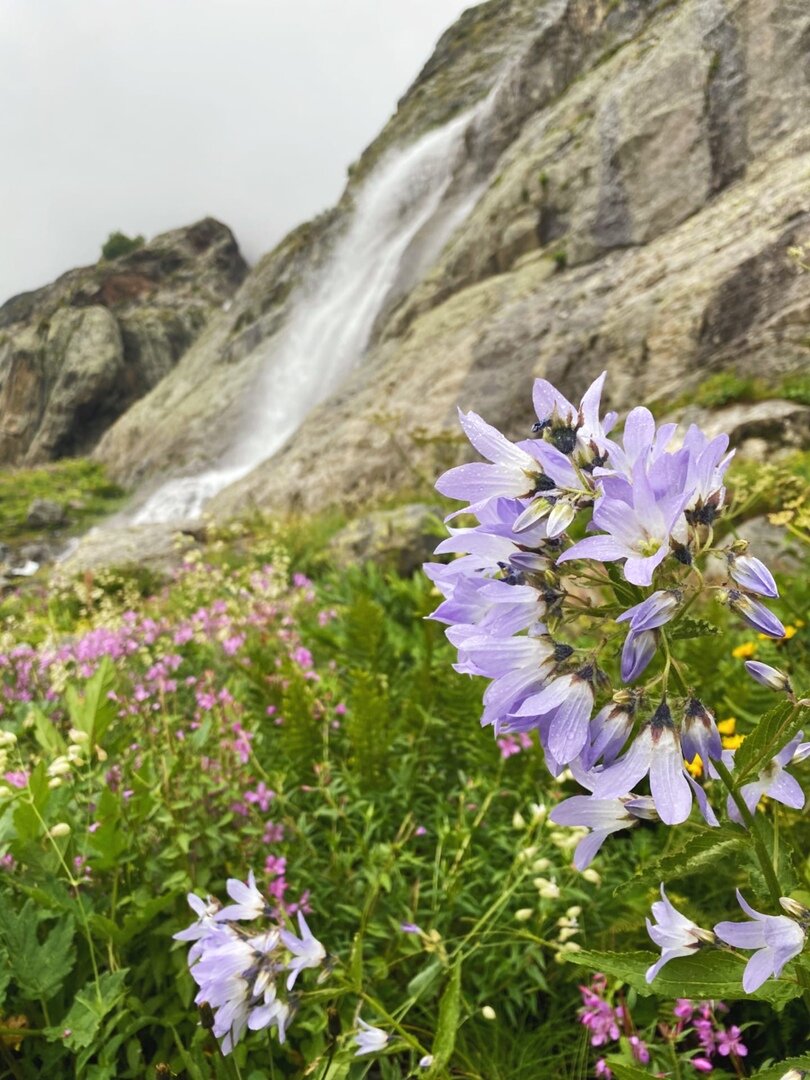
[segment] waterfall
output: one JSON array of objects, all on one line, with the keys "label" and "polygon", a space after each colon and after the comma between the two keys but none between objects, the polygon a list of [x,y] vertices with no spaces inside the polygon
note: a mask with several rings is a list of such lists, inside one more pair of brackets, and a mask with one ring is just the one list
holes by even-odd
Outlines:
[{"label": "waterfall", "polygon": [[380,162],[359,190],[349,225],[316,280],[301,290],[284,327],[264,344],[260,376],[242,423],[245,432],[215,469],[196,475],[167,480],[144,504],[132,519],[137,524],[199,517],[206,501],[274,454],[298,428],[309,411],[323,400],[343,381],[367,350],[377,320],[391,302],[408,291],[432,263],[446,242],[471,210],[481,190],[480,184],[459,192],[453,178],[464,161],[464,135],[474,116],[469,112]]}]

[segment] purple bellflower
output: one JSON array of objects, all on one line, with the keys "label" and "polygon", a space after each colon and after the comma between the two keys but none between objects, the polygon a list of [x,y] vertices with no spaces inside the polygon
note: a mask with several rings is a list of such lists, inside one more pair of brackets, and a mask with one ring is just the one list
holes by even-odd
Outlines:
[{"label": "purple bellflower", "polygon": [[[778,977],[786,964],[803,950],[806,938],[806,926],[786,915],[774,916],[766,915],[754,910],[737,890],[737,899],[742,909],[749,917],[749,921],[740,922],[726,921],[718,923],[713,929],[717,937],[733,947],[748,950],[756,950],[746,965],[742,982],[745,993],[752,993],[771,977]],[[793,903],[787,899],[788,906]]]},{"label": "purple bellflower", "polygon": [[715,935],[710,931],[704,930],[677,910],[667,898],[663,883],[660,887],[661,900],[652,904],[654,923],[647,919],[647,927],[650,937],[662,950],[661,956],[646,972],[646,982],[651,984],[664,965],[674,958],[690,955],[704,944],[715,942]]},{"label": "purple bellflower", "polygon": [[575,559],[593,559],[604,562],[625,559],[624,574],[628,581],[639,586],[650,586],[655,570],[670,551],[670,541],[678,531],[689,494],[678,493],[660,498],[656,496],[644,467],[643,460],[638,460],[633,469],[633,479],[627,500],[603,495],[596,503],[592,519],[594,527],[603,531],[602,535],[587,537],[562,553],[557,560],[559,564]]},{"label": "purple bellflower", "polygon": [[581,795],[568,798],[554,808],[548,818],[555,824],[570,826],[585,826],[592,831],[579,842],[574,853],[574,866],[581,871],[588,867],[606,839],[615,832],[638,825],[642,819],[651,819],[657,817],[651,798],[645,797],[633,797],[602,799]]},{"label": "purple bellflower", "polygon": [[285,929],[280,931],[281,941],[293,957],[287,966],[290,973],[287,980],[286,986],[288,991],[292,990],[299,973],[304,969],[319,967],[327,956],[323,945],[313,936],[304,917],[303,913],[299,909],[297,916],[300,938]]},{"label": "purple bellflower", "polygon": [[[804,806],[805,796],[803,789],[796,779],[785,768],[793,759],[801,743],[802,733],[800,733],[789,743],[764,767],[755,780],[743,785],[740,789],[740,793],[749,809],[753,814],[762,796],[766,796],[793,809],[800,809]],[[730,818],[741,825],[742,818],[736,805],[728,795],[727,812]]]},{"label": "purple bellflower", "polygon": [[594,792],[595,798],[614,798],[627,794],[649,773],[651,794],[661,820],[670,825],[683,823],[690,814],[692,803],[692,793],[684,767],[679,736],[675,729],[668,705],[662,701],[650,722],[644,725],[626,754],[604,770],[596,782]]},{"label": "purple bellflower", "polygon": [[354,1036],[357,1047],[356,1056],[372,1053],[379,1053],[384,1049],[390,1040],[390,1036],[384,1030],[369,1024],[357,1017],[358,1030]]}]

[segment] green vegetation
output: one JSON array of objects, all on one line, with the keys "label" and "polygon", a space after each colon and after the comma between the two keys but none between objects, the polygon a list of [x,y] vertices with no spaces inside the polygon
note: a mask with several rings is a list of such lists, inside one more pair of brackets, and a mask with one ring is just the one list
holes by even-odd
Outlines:
[{"label": "green vegetation", "polygon": [[752,403],[773,399],[786,399],[810,406],[810,372],[796,372],[775,383],[758,377],[740,376],[726,369],[709,376],[692,389],[673,399],[661,399],[651,406],[656,414],[670,413],[693,404],[705,408],[718,408],[737,403]]},{"label": "green vegetation", "polygon": [[77,532],[87,528],[100,518],[120,508],[125,496],[123,489],[109,481],[101,465],[85,459],[65,459],[59,462],[38,467],[6,469],[0,472],[0,538],[14,546],[36,538],[42,534],[42,528],[34,528],[27,523],[28,509],[34,499],[45,499],[64,505],[68,524],[52,527],[61,531]]},{"label": "green vegetation", "polygon": [[112,260],[122,256],[127,255],[141,247],[146,242],[143,234],[131,238],[119,230],[109,234],[107,241],[102,245],[102,258],[106,260]]}]

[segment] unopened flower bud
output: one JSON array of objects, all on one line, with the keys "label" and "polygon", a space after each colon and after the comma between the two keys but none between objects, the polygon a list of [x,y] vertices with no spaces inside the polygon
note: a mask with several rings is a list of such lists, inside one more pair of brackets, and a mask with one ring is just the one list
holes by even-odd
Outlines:
[{"label": "unopened flower bud", "polygon": [[533,863],[532,868],[533,872],[538,873],[544,873],[551,867],[551,861],[547,858],[543,857],[543,858],[538,859]]},{"label": "unopened flower bud", "polygon": [[806,925],[810,922],[810,910],[802,904],[788,897],[780,897],[780,904],[785,913],[792,918]]},{"label": "unopened flower bud", "polygon": [[744,665],[746,670],[751,677],[761,684],[777,692],[793,693],[790,679],[786,674],[771,666],[758,661],[746,661]]},{"label": "unopened flower bud", "polygon": [[545,804],[541,803],[530,803],[531,819],[533,824],[542,824],[545,820],[547,816],[548,810]]},{"label": "unopened flower bud", "polygon": [[53,790],[58,788],[62,786],[62,778],[58,777],[54,777],[48,781],[48,788]]},{"label": "unopened flower bud", "polygon": [[3,730],[5,731],[0,732],[0,746],[7,747],[15,745],[17,741],[17,736],[11,731]]},{"label": "unopened flower bud", "polygon": [[71,828],[69,824],[65,822],[60,822],[55,825],[48,831],[48,835],[52,838],[61,838],[69,835],[71,831]]},{"label": "unopened flower bud", "polygon": [[484,1005],[481,1010],[482,1017],[487,1020],[491,1021],[496,1019],[496,1012],[492,1007],[488,1005]]},{"label": "unopened flower bud", "polygon": [[582,871],[581,876],[588,882],[596,885],[600,885],[602,880],[600,874],[593,868],[589,867]]},{"label": "unopened flower bud", "polygon": [[513,828],[521,830],[526,828],[526,822],[523,816],[519,811],[515,811],[514,815],[513,813],[512,824]]},{"label": "unopened flower bud", "polygon": [[64,756],[60,756],[54,760],[48,768],[47,772],[49,776],[63,776],[69,773],[72,767],[70,760]]},{"label": "unopened flower bud", "polygon": [[72,743],[81,744],[89,742],[89,735],[85,732],[75,728],[71,727],[68,733],[69,738]]},{"label": "unopened flower bud", "polygon": [[515,912],[515,919],[520,922],[527,922],[533,915],[535,911],[531,908],[522,908]]}]

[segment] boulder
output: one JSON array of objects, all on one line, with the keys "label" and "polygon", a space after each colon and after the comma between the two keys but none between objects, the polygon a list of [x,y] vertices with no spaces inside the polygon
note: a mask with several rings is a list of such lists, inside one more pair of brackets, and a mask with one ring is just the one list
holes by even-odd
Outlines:
[{"label": "boulder", "polygon": [[108,427],[137,400],[164,378],[240,284],[247,270],[231,231],[209,217],[189,227],[166,233],[127,255],[72,271],[42,289],[15,297],[0,307],[0,464],[37,463],[90,452]]},{"label": "boulder", "polygon": [[403,575],[410,575],[433,557],[432,553],[444,533],[441,513],[439,507],[416,503],[359,516],[334,536],[329,545],[329,553],[336,565],[343,567],[372,562],[393,568]]},{"label": "boulder", "polygon": [[120,525],[93,529],[77,541],[57,566],[60,576],[67,577],[82,573],[139,566],[166,573],[181,564],[188,553],[197,549],[205,536],[205,527],[197,523],[153,524],[136,526]]},{"label": "boulder", "polygon": [[27,512],[26,524],[33,528],[51,528],[66,524],[66,509],[63,504],[50,499],[38,498],[32,501]]}]

